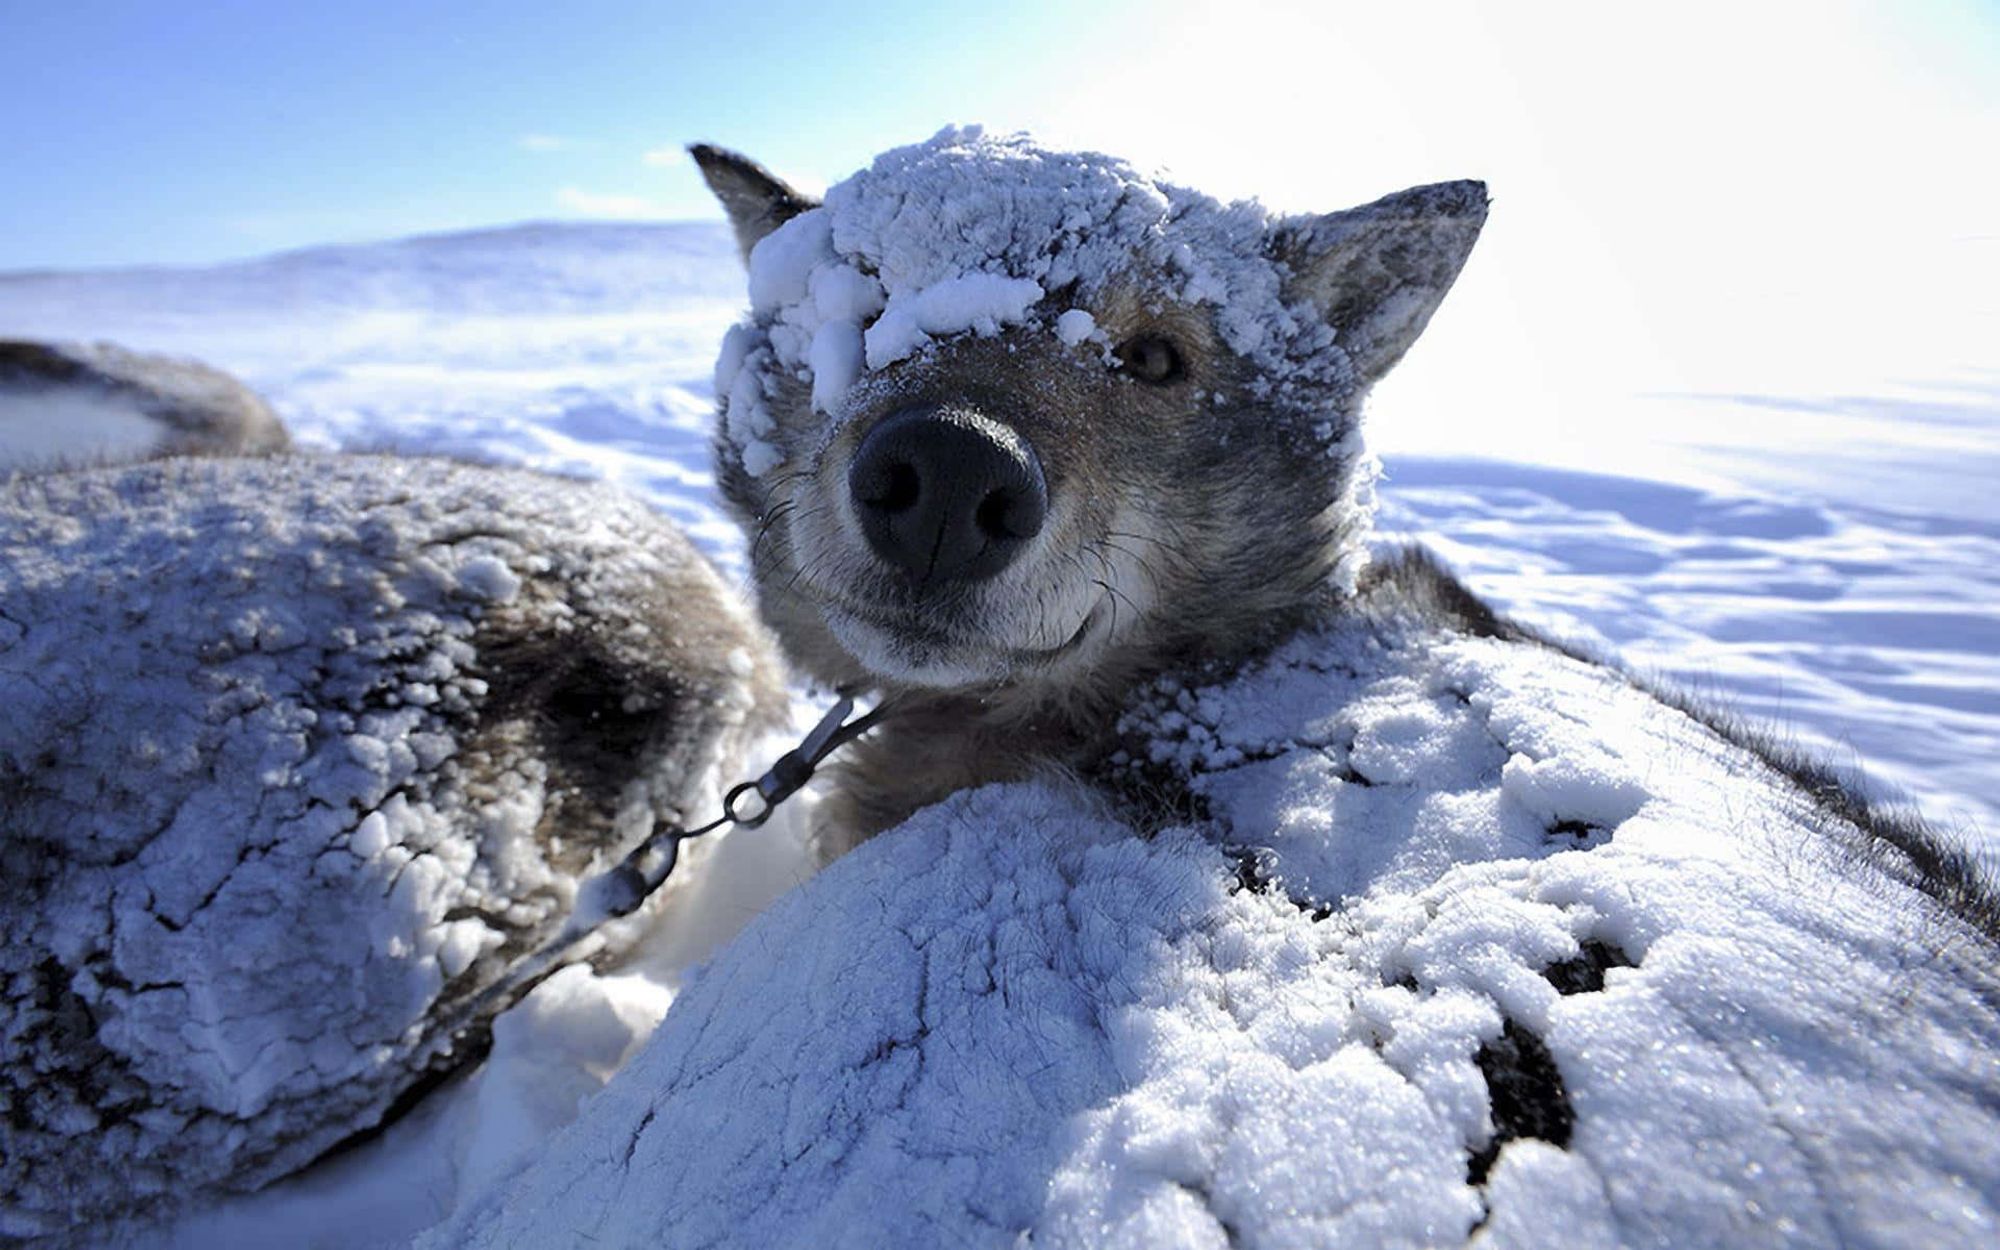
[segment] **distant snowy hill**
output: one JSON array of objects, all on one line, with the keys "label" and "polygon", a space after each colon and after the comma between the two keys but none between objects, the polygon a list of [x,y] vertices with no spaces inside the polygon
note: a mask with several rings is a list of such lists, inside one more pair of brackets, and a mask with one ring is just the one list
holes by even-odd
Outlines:
[{"label": "distant snowy hill", "polygon": [[725,227],[703,223],[581,225],[535,222],[467,232],[418,236],[379,243],[323,246],[210,267],[156,267],[91,271],[34,271],[0,274],[0,300],[14,311],[40,306],[56,317],[99,315],[128,320],[149,309],[164,316],[221,315],[273,308],[304,312],[422,309],[438,313],[512,314],[657,308],[663,300],[737,299],[743,280]]}]

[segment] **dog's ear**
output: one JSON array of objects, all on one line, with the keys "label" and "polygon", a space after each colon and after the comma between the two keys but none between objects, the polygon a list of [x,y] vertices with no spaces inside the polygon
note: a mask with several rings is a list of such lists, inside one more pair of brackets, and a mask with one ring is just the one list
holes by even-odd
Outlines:
[{"label": "dog's ear", "polygon": [[730,220],[745,263],[756,243],[792,217],[817,206],[815,201],[792,188],[763,167],[736,152],[700,142],[687,148],[699,167],[708,186],[720,200]]},{"label": "dog's ear", "polygon": [[1463,266],[1486,218],[1488,199],[1483,182],[1461,181],[1411,188],[1357,208],[1320,216],[1288,219],[1272,229],[1269,253],[1286,267],[1286,299],[1308,302],[1319,310],[1354,363],[1364,385],[1373,384],[1391,368],[1418,337]]}]

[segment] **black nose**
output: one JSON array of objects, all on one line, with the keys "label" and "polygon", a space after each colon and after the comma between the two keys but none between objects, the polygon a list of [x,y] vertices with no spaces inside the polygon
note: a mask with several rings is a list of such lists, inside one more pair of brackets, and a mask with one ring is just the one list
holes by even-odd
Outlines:
[{"label": "black nose", "polygon": [[849,470],[848,485],[868,543],[881,558],[923,580],[979,580],[997,575],[1041,529],[1047,514],[1047,491],[1040,463],[1029,445],[1008,426],[962,410],[923,407],[902,410],[881,421],[863,438]]}]

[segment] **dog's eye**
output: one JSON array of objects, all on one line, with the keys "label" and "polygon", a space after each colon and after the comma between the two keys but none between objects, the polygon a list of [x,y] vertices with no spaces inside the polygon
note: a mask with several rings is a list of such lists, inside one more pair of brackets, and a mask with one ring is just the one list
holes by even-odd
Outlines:
[{"label": "dog's eye", "polygon": [[1181,354],[1171,341],[1157,334],[1142,334],[1127,341],[1118,348],[1116,353],[1123,367],[1137,380],[1153,385],[1163,385],[1178,381],[1186,375]]}]

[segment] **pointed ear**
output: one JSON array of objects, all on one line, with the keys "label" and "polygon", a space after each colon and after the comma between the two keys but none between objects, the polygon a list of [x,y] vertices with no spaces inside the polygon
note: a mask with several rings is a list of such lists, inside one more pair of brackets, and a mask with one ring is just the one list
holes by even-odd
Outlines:
[{"label": "pointed ear", "polygon": [[699,167],[708,186],[720,200],[730,220],[745,263],[755,244],[789,219],[816,206],[815,201],[790,187],[763,167],[736,152],[699,142],[687,149]]},{"label": "pointed ear", "polygon": [[1414,187],[1361,207],[1316,217],[1290,219],[1273,228],[1270,253],[1287,268],[1286,298],[1313,304],[1336,333],[1336,342],[1349,354],[1365,386],[1385,375],[1420,334],[1464,264],[1485,220],[1488,203],[1485,184],[1473,180]]}]

